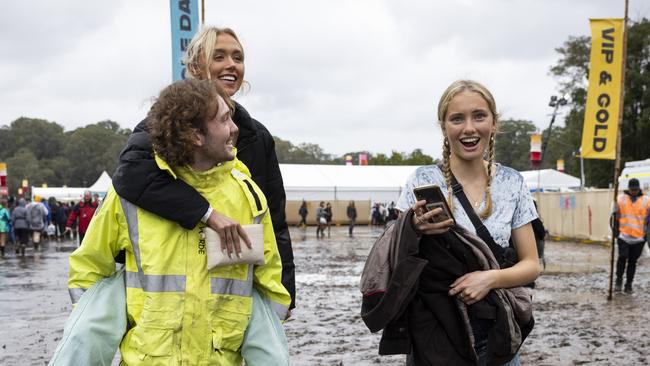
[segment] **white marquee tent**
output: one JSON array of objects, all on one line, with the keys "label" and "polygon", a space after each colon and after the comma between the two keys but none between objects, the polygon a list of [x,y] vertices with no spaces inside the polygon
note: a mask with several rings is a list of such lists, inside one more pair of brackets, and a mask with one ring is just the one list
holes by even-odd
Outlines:
[{"label": "white marquee tent", "polygon": [[418,166],[356,166],[334,165],[290,164],[279,164],[283,179],[288,201],[313,200],[369,200],[373,202],[389,202],[397,200],[408,177]]},{"label": "white marquee tent", "polygon": [[520,172],[524,178],[526,184],[530,191],[537,191],[539,187],[541,192],[548,191],[552,191],[556,192],[561,191],[570,191],[579,190],[581,185],[580,179],[553,169],[543,169],[539,170],[524,171]]},{"label": "white marquee tent", "polygon": [[57,201],[63,202],[78,201],[82,199],[85,190],[90,190],[93,194],[97,193],[100,197],[104,197],[111,185],[111,179],[107,172],[104,170],[95,183],[88,188],[78,187],[49,187],[45,188],[31,186],[32,198],[38,196],[46,199],[53,197],[57,199]]},{"label": "white marquee tent", "polygon": [[[354,166],[332,165],[292,164],[279,164],[283,179],[288,201],[313,200],[369,200],[373,202],[386,202],[397,201],[408,177],[418,166]],[[580,180],[570,175],[551,169],[544,169],[539,171],[539,188],[543,191],[568,191],[580,189]],[[526,184],[531,191],[538,190],[538,170],[521,172]]]}]

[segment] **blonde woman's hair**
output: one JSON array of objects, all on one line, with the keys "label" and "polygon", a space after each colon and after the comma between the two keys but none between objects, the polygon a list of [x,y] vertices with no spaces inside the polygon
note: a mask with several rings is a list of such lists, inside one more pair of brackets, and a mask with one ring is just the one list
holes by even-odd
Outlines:
[{"label": "blonde woman's hair", "polygon": [[188,78],[201,79],[201,75],[206,75],[207,80],[211,80],[211,76],[209,70],[210,65],[214,52],[214,46],[219,35],[226,34],[231,36],[235,39],[242,49],[243,54],[243,47],[235,32],[230,28],[220,28],[212,26],[204,26],[196,33],[187,47],[184,59],[184,63],[187,67],[188,74]]},{"label": "blonde woman's hair", "polygon": [[[478,93],[486,102],[491,113],[495,124],[498,122],[498,114],[496,110],[496,103],[494,98],[490,91],[484,86],[476,81],[468,80],[457,80],[450,85],[443,93],[438,104],[438,119],[442,129],[444,130],[444,124],[450,102],[456,96],[464,91],[468,91]],[[484,220],[488,218],[492,212],[491,183],[492,185],[492,168],[495,158],[495,137],[493,133],[490,137],[487,154],[488,165],[487,170],[486,204],[484,210],[478,214]],[[453,212],[453,195],[451,178],[452,174],[450,163],[451,152],[450,143],[445,135],[443,145],[443,163],[442,169],[448,191],[448,204]]]}]

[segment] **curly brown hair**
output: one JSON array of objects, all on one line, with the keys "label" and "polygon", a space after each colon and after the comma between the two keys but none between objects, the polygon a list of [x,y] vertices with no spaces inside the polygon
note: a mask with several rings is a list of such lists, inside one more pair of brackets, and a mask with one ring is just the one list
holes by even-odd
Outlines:
[{"label": "curly brown hair", "polygon": [[150,110],[147,117],[147,125],[151,138],[153,149],[165,162],[172,166],[182,166],[194,163],[193,152],[195,148],[195,139],[196,133],[206,134],[206,122],[209,113],[218,107],[217,96],[221,96],[233,110],[233,105],[227,93],[216,83],[208,80],[187,79],[175,82],[162,90]]}]

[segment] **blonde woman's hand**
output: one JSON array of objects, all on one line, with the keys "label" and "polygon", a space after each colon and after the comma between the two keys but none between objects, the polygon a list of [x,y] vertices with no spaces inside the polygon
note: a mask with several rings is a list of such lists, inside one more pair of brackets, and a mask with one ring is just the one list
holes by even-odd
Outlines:
[{"label": "blonde woman's hand", "polygon": [[242,252],[240,238],[250,250],[252,247],[250,240],[239,222],[227,216],[221,214],[214,210],[210,214],[206,224],[211,228],[217,232],[221,241],[221,249],[226,252],[229,258],[232,258],[232,253],[239,257]]},{"label": "blonde woman's hand", "polygon": [[460,277],[450,285],[449,296],[455,296],[467,305],[470,305],[479,301],[484,298],[493,287],[495,280],[493,270],[487,271],[477,271],[466,274]]},{"label": "blonde woman's hand", "polygon": [[425,211],[426,200],[416,201],[412,208],[414,212],[412,224],[416,231],[420,234],[432,235],[446,233],[450,227],[454,225],[454,219],[439,220],[445,216],[440,216],[443,212],[442,208],[438,207],[428,212]]}]

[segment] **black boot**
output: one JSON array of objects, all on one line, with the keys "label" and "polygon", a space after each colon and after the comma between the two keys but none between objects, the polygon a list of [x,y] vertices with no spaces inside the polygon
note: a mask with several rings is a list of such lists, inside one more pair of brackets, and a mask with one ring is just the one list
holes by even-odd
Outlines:
[{"label": "black boot", "polygon": [[632,284],[630,283],[626,283],[624,288],[624,292],[627,294],[631,294],[633,293]]},{"label": "black boot", "polygon": [[622,280],[619,278],[617,278],[615,282],[614,291],[617,292],[621,292],[622,290]]},{"label": "black boot", "polygon": [[3,245],[1,248],[0,246],[1,257],[4,257],[5,255],[5,248]]}]

